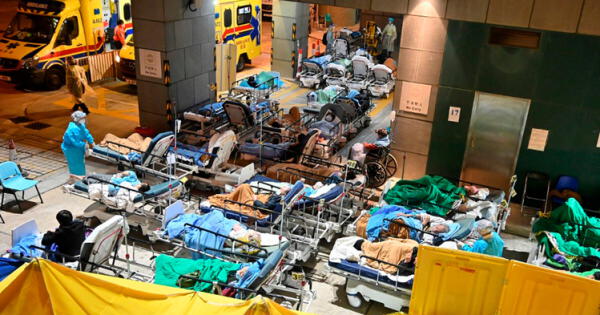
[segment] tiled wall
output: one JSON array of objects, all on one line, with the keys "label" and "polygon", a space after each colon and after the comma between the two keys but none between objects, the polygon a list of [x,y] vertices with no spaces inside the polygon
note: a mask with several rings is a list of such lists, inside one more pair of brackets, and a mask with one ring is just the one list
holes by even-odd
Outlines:
[{"label": "tiled wall", "polygon": [[600,35],[600,1],[594,0],[293,0],[301,2],[325,4],[346,7],[350,7],[413,15],[444,18],[452,20],[468,21],[492,24],[565,32],[572,32],[593,35]]}]

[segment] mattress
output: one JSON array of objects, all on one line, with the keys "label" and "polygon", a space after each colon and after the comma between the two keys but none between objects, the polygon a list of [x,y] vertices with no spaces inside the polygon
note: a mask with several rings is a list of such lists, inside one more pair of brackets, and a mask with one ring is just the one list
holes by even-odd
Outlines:
[{"label": "mattress", "polygon": [[361,276],[369,278],[374,280],[378,280],[384,283],[408,289],[412,288],[413,279],[412,278],[406,282],[395,281],[384,275],[379,271],[369,267],[359,265],[357,262],[352,262],[345,260],[343,260],[339,263],[328,262],[328,265],[333,268],[348,272],[359,276],[359,270]]}]

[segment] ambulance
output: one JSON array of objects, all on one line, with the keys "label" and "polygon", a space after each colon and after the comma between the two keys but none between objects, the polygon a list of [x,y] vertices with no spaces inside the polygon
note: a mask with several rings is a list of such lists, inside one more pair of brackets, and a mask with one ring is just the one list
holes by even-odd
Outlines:
[{"label": "ambulance", "polygon": [[237,70],[242,71],[245,65],[251,63],[251,60],[261,55],[261,30],[262,14],[261,10],[262,0],[217,0],[215,3],[215,34],[217,43],[234,43],[237,47]]},{"label": "ambulance", "polygon": [[[0,80],[8,81],[20,84],[43,86],[51,90],[60,88],[64,84],[65,78],[65,61],[67,57],[72,56],[79,60],[79,64],[87,66],[88,62],[87,57],[96,54],[102,53],[105,48],[105,31],[110,25],[110,21],[117,17],[124,20],[127,25],[131,25],[131,5],[130,0],[123,1],[107,0],[21,0],[18,4],[16,14],[0,39]],[[112,12],[118,12],[116,17]]]},{"label": "ambulance", "polygon": [[[215,39],[217,43],[234,43],[237,47],[237,71],[242,71],[246,64],[251,63],[251,60],[261,55],[261,27],[262,17],[261,8],[262,0],[215,0]],[[128,42],[121,50],[116,60],[119,65],[119,78],[131,84],[135,84],[136,69],[135,68],[135,50],[133,37],[128,38]]]}]

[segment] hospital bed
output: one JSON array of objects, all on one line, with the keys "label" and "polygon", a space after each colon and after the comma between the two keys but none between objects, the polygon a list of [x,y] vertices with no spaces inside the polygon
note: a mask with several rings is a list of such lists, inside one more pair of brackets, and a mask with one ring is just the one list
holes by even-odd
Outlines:
[{"label": "hospital bed", "polygon": [[129,150],[131,152],[125,155],[111,149],[107,146],[94,146],[90,153],[91,156],[111,163],[117,164],[119,168],[129,168],[134,169],[140,172],[160,176],[167,176],[171,178],[181,178],[189,174],[194,171],[194,165],[179,164],[174,167],[167,164],[167,155],[175,140],[175,135],[171,131],[158,134],[153,138],[145,152],[142,152],[134,148],[128,147],[122,144],[111,142],[107,142],[111,145]]},{"label": "hospital bed", "polygon": [[[109,209],[120,210],[148,217],[161,218],[161,209],[172,200],[178,199],[186,194],[186,189],[183,183],[179,180],[171,180],[163,178],[159,178],[161,182],[151,185],[148,191],[141,193],[127,186],[117,185],[111,183],[100,176],[91,175],[87,177],[96,183],[89,185],[82,180],[75,183],[67,192],[84,198],[97,201],[104,205]],[[118,192],[113,196],[108,195],[108,188],[111,186],[117,188]]]},{"label": "hospital bed", "polygon": [[300,86],[310,88],[318,88],[322,85],[323,81],[324,69],[326,65],[330,63],[332,58],[331,55],[327,55],[319,57],[315,57],[308,59],[304,59],[302,62],[302,72],[298,75],[300,82]]},{"label": "hospital bed", "polygon": [[330,63],[325,66],[323,79],[324,79],[327,86],[340,86],[345,87],[347,79],[351,76],[352,64],[351,60],[344,58],[342,58]]},{"label": "hospital bed", "polygon": [[[129,264],[124,268],[116,266],[114,262],[118,259],[118,252],[123,243],[127,246],[126,237],[129,232],[129,228],[125,217],[116,215],[93,229],[86,237],[81,247],[80,254],[73,257],[51,250],[42,247],[41,243],[27,244],[31,249],[36,251],[40,255],[27,257],[20,256],[20,258],[32,259],[37,257],[51,255],[68,258],[75,262],[71,263],[65,263],[65,265],[84,272],[102,272],[111,271],[117,276],[129,278],[135,275],[131,270]],[[42,235],[39,231],[35,220],[31,220],[18,226],[11,231],[11,241],[13,248],[23,241],[23,239],[29,236],[36,235],[41,239]]]},{"label": "hospital bed", "polygon": [[361,91],[367,89],[372,80],[372,71],[373,65],[371,61],[366,57],[362,56],[354,56],[352,59],[352,73],[350,78],[346,81],[346,85],[349,89],[354,90]]},{"label": "hospital bed", "polygon": [[321,108],[327,104],[332,103],[339,97],[347,94],[348,92],[344,86],[330,85],[322,89],[311,92],[307,94],[307,107],[303,108],[304,113],[314,114],[318,113]]},{"label": "hospital bed", "polygon": [[[251,297],[251,293],[262,292],[267,295],[286,299],[295,303],[298,308],[303,304],[310,304],[313,298],[313,293],[309,291],[298,281],[294,284],[289,284],[290,274],[294,273],[293,279],[303,280],[305,275],[292,271],[295,262],[289,258],[294,256],[286,254],[291,244],[288,240],[278,235],[269,235],[261,232],[262,239],[271,241],[265,246],[257,246],[208,229],[190,224],[186,224],[188,228],[198,230],[202,233],[212,234],[216,237],[221,237],[232,243],[228,247],[218,248],[212,247],[211,244],[202,244],[207,246],[190,247],[180,238],[169,238],[164,232],[170,222],[185,213],[183,203],[177,202],[167,208],[162,223],[162,230],[154,232],[153,242],[159,241],[173,245],[175,249],[170,251],[170,255],[177,256],[183,253],[180,251],[184,249],[200,255],[197,257],[216,259],[240,263],[252,263],[259,260],[263,262],[263,266],[255,280],[246,286],[238,287],[222,283],[212,283],[216,291],[220,293],[224,288],[229,287],[239,290],[237,297],[243,299]],[[273,291],[280,291],[291,293],[293,297],[278,295]],[[257,249],[257,253],[247,253],[251,249]]]},{"label": "hospital bed", "polygon": [[230,100],[236,100],[247,103],[247,104],[256,103],[262,100],[267,100],[274,93],[282,88],[284,84],[278,72],[264,71],[254,76],[251,76],[255,78],[254,86],[250,83],[249,77],[238,80],[234,83],[226,98]]},{"label": "hospital bed", "polygon": [[394,90],[395,86],[395,81],[393,75],[392,70],[386,66],[382,64],[373,66],[371,70],[372,72],[373,80],[366,85],[368,86],[364,87],[369,89],[370,94],[376,97],[383,97],[388,98],[390,93]]}]

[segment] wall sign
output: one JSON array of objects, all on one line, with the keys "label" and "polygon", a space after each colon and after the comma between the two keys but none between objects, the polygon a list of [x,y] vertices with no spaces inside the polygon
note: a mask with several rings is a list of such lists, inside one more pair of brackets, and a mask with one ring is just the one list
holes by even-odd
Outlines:
[{"label": "wall sign", "polygon": [[400,102],[400,110],[424,115],[428,115],[428,110],[430,98],[431,90],[431,85],[421,84],[403,81]]},{"label": "wall sign", "polygon": [[460,117],[461,109],[462,108],[458,107],[451,106],[449,109],[448,120],[449,122],[453,122],[457,123],[460,121]]},{"label": "wall sign", "polygon": [[154,78],[161,79],[163,78],[162,65],[161,53],[158,51],[149,50],[145,49],[139,49],[140,63],[140,75]]},{"label": "wall sign", "polygon": [[549,130],[532,128],[531,135],[529,140],[528,149],[532,150],[541,151],[545,151],[545,147],[546,145],[549,132]]}]

